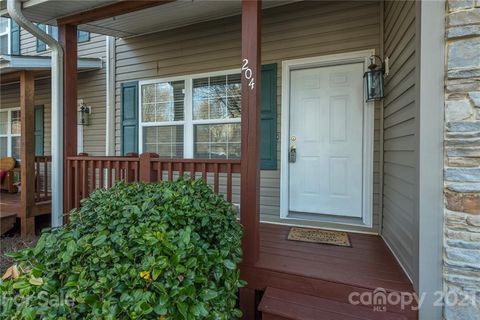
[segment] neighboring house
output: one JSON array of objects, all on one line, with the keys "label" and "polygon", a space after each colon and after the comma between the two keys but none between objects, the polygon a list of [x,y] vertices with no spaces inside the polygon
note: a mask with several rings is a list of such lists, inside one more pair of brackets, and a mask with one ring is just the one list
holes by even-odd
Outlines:
[{"label": "neighboring house", "polygon": [[[480,4],[476,1],[442,1],[266,1],[262,13],[261,82],[242,89],[242,80],[255,78],[255,57],[256,15],[244,0],[245,20],[240,16],[240,1],[171,2],[156,6],[152,2],[126,8],[107,0],[96,10],[88,2],[74,7],[63,1],[60,13],[44,13],[47,2],[24,7],[26,16],[68,24],[116,38],[108,40],[107,74],[100,70],[79,74],[78,98],[93,106],[92,122],[99,121],[87,140],[89,126],[84,129],[84,151],[95,156],[107,153],[110,157],[67,156],[66,181],[66,209],[74,208],[95,188],[108,187],[115,181],[159,181],[187,173],[203,177],[232,202],[239,205],[245,229],[244,249],[246,260],[241,266],[242,277],[250,284],[240,292],[240,303],[247,319],[254,319],[260,309],[265,319],[321,319],[328,314],[331,319],[350,319],[348,315],[365,315],[365,319],[387,317],[433,319],[475,319],[480,313],[480,252],[478,232],[480,207],[479,128],[480,84],[480,41],[478,35]],[[352,248],[327,247],[286,241],[289,225],[349,231]],[[366,103],[364,77],[373,54],[387,61],[384,80],[384,99]],[[387,300],[399,293],[408,298],[413,291],[423,299],[419,312]],[[242,125],[251,124],[255,101],[248,93],[260,89],[259,131],[241,132]],[[249,135],[259,137],[259,178],[252,163],[256,152]],[[367,306],[365,300],[352,306],[351,292],[380,299]],[[115,110],[103,107],[106,99],[115,102]],[[100,75],[108,78],[111,86],[106,86]],[[251,187],[241,189],[241,182]]]},{"label": "neighboring house", "polygon": [[[1,109],[9,109],[12,116],[8,118],[6,110],[0,114],[1,119],[11,119],[9,123],[15,120],[20,109],[18,78],[13,78],[19,71],[33,69],[37,70],[35,94],[35,105],[43,108],[43,125],[39,129],[43,137],[43,143],[37,143],[37,154],[44,155],[49,155],[51,150],[50,125],[51,116],[50,95],[49,59],[44,60],[39,57],[50,57],[50,50],[47,45],[30,34],[25,30],[20,28],[8,18],[1,18],[0,27],[1,25],[0,36],[2,57],[0,63],[0,70],[2,79],[1,86]],[[87,32],[79,31],[78,38],[79,58],[95,58],[100,60],[83,60],[96,66],[97,70],[79,70],[78,85],[78,99],[91,109],[90,121],[89,125],[83,127],[83,140],[78,142],[84,146],[80,151],[95,155],[105,155],[105,112],[106,98],[104,61],[106,56],[106,36]],[[8,155],[19,159],[19,142],[12,138],[13,142],[6,149],[3,144],[0,150],[1,157]],[[45,30],[55,38],[58,38],[58,31],[56,27],[43,24],[38,24],[39,28]],[[6,129],[11,126],[5,125],[4,130],[0,135],[11,134]],[[9,48],[19,48],[13,51]]]},{"label": "neighboring house", "polygon": [[[34,86],[35,124],[34,132],[36,161],[38,166],[35,171],[36,195],[36,207],[41,208],[38,213],[50,213],[50,165],[44,168],[44,161],[50,162],[51,148],[51,107],[50,48],[44,43],[33,36],[10,19],[2,17],[0,21],[0,41],[1,45],[0,68],[1,79],[0,116],[0,157],[13,157],[21,164],[21,120],[20,81],[19,74],[23,71],[29,71],[34,74],[35,82]],[[77,142],[79,152],[87,152],[94,155],[105,155],[105,120],[106,92],[105,85],[106,81],[104,63],[106,52],[106,36],[82,31],[78,31],[79,61],[78,90],[79,109],[83,106],[89,108],[89,123],[85,125],[78,125],[79,138]],[[14,211],[18,213],[21,209],[20,196],[4,194],[1,202],[1,207],[4,212]],[[44,24],[38,24],[39,28],[45,31],[54,38],[58,38],[58,31],[56,27]],[[20,173],[14,180],[20,180]]]}]

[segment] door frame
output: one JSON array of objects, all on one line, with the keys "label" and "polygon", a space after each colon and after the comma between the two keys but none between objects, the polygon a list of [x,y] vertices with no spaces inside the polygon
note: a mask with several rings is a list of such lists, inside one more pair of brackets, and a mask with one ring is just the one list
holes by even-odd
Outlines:
[{"label": "door frame", "polygon": [[[375,53],[375,49],[304,58],[291,60],[286,60],[282,62],[282,89],[281,112],[281,150],[280,155],[281,159],[280,164],[280,219],[294,219],[289,217],[289,163],[288,159],[289,141],[290,117],[290,72],[294,70],[305,69],[327,66],[332,66],[359,62],[364,64],[364,71],[368,71],[369,59]],[[364,114],[363,128],[364,132],[363,157],[363,185],[362,206],[363,210],[362,214],[361,223],[344,223],[351,225],[373,227],[373,160],[374,138],[374,102],[363,102]]]}]

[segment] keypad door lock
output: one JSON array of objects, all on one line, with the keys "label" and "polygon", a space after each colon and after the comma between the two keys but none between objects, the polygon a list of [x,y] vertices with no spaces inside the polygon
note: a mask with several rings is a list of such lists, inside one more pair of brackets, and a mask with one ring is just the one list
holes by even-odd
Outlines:
[{"label": "keypad door lock", "polygon": [[289,155],[289,162],[291,163],[295,163],[296,161],[297,154],[296,152],[296,148],[295,146],[291,146],[290,148]]}]

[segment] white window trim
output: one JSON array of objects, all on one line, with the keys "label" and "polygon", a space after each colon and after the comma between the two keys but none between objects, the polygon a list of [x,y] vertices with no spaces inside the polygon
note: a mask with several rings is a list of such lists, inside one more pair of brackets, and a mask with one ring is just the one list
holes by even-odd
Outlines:
[{"label": "white window trim", "polygon": [[[0,112],[7,112],[7,133],[5,134],[1,134],[0,132],[0,138],[6,137],[7,139],[7,155],[8,157],[12,157],[12,138],[15,137],[21,137],[21,134],[14,134],[11,132],[12,120],[12,112],[15,111],[20,111],[20,107],[16,107],[14,108],[10,108],[0,109]],[[18,161],[21,159],[15,159]]]},{"label": "white window trim", "polygon": [[[139,81],[138,90],[138,127],[139,132],[138,136],[139,140],[138,143],[139,153],[143,153],[143,127],[149,127],[183,125],[184,131],[183,154],[183,158],[188,159],[194,159],[194,125],[201,124],[218,124],[241,123],[241,118],[214,119],[210,120],[193,120],[193,80],[198,78],[211,77],[233,74],[240,74],[241,72],[240,68],[233,69],[202,73],[171,77],[143,80]],[[142,115],[142,94],[141,89],[143,85],[167,82],[173,82],[176,81],[184,81],[185,85],[184,106],[184,121],[179,121],[143,122]]]},{"label": "white window trim", "polygon": [[[2,18],[4,19],[8,19],[7,28],[5,32],[1,33],[0,32],[0,37],[3,36],[7,35],[7,54],[10,55],[11,53],[11,19],[7,18]],[[6,109],[2,109],[2,111],[4,110]]]}]

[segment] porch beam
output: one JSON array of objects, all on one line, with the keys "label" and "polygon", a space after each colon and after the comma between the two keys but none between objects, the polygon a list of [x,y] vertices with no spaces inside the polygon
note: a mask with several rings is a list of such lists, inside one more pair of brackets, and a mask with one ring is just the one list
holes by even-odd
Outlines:
[{"label": "porch beam", "polygon": [[21,189],[20,199],[21,203],[20,209],[21,227],[21,236],[31,235],[35,233],[35,219],[33,215],[33,211],[35,204],[35,161],[34,114],[34,77],[31,71],[20,71],[20,99],[21,121]]},{"label": "porch beam", "polygon": [[57,19],[57,25],[65,24],[78,25],[85,24],[91,22],[105,19],[152,7],[168,3],[175,1],[176,0],[158,0],[138,1],[124,0],[115,3],[103,6],[79,13],[67,16]]},{"label": "porch beam", "polygon": [[[77,26],[69,24],[58,25],[59,35],[59,40],[64,52],[64,63],[63,68],[64,82],[63,86],[64,93],[63,97],[64,101],[63,120],[63,147],[64,145],[63,156],[64,170],[68,169],[66,165],[67,157],[77,155],[77,66],[78,49],[77,44]],[[69,190],[67,179],[68,175],[64,173],[64,183],[63,188],[64,192],[64,212],[69,212],[73,207],[72,197],[67,191]]]},{"label": "porch beam", "polygon": [[242,97],[241,101],[242,107],[242,126],[241,187],[240,220],[244,228],[244,234],[242,242],[243,256],[243,264],[253,265],[258,261],[259,251],[259,211],[260,172],[259,168],[260,156],[259,144],[260,134],[260,117],[261,51],[261,0],[242,0]]}]

